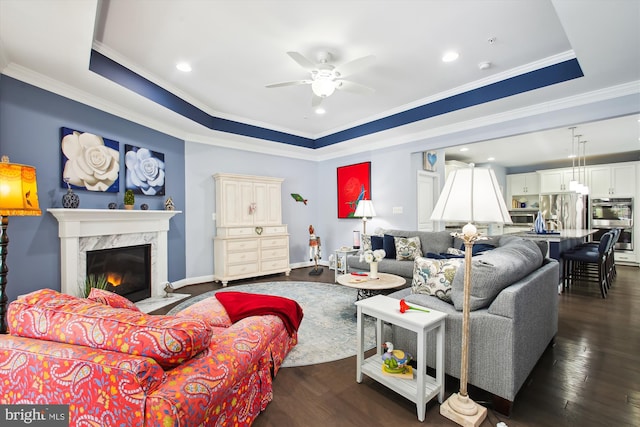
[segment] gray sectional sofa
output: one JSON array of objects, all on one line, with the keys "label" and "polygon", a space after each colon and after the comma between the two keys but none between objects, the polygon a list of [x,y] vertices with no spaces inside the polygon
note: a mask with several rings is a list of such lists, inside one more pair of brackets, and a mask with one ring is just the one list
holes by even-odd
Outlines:
[{"label": "gray sectional sofa", "polygon": [[[492,394],[494,409],[508,415],[515,397],[548,345],[552,342],[558,328],[558,297],[559,269],[557,261],[543,257],[547,249],[532,241],[512,236],[498,236],[485,241],[496,245],[495,249],[474,256],[472,267],[472,309],[470,317],[469,383]],[[389,296],[446,313],[445,330],[445,373],[456,378],[460,378],[462,313],[462,293],[464,278],[464,264],[455,271],[451,286],[451,304],[435,296],[424,294],[410,286],[390,294]],[[460,247],[460,241],[450,236],[448,232],[423,232],[390,230],[385,232],[401,236],[419,236],[424,253],[444,253],[450,247]],[[416,355],[416,334],[393,325],[387,331],[385,340],[392,341],[395,347]],[[379,271],[402,275],[411,284],[414,263],[407,261],[383,260],[379,265]],[[428,353],[427,358],[428,366],[435,367],[435,336],[430,334],[427,338]],[[366,269],[366,264],[361,266],[356,256],[348,260],[350,268]]]}]

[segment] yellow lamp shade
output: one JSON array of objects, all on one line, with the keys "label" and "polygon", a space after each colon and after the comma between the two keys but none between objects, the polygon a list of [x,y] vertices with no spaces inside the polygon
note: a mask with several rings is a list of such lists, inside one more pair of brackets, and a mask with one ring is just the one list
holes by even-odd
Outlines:
[{"label": "yellow lamp shade", "polygon": [[42,215],[39,206],[37,191],[36,170],[33,166],[9,163],[4,161],[0,163],[0,216],[29,216]]}]

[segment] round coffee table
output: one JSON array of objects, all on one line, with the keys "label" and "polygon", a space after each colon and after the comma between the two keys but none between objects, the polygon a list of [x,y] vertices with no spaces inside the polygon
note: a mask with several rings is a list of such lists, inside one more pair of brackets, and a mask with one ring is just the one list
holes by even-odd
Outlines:
[{"label": "round coffee table", "polygon": [[341,285],[357,289],[358,291],[357,300],[359,300],[383,293],[383,291],[398,288],[406,284],[406,280],[400,276],[386,273],[378,273],[378,279],[371,279],[367,276],[361,276],[349,274],[345,274],[337,276],[337,282]]}]

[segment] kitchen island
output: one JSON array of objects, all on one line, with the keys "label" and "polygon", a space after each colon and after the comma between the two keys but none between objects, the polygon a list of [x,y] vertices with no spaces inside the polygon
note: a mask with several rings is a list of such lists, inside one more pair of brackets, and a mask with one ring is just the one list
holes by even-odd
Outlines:
[{"label": "kitchen island", "polygon": [[543,240],[548,242],[548,251],[547,256],[557,260],[560,264],[560,281],[559,290],[562,289],[561,285],[563,282],[563,263],[562,254],[587,241],[589,237],[598,231],[598,229],[566,229],[540,234],[533,232],[521,232],[510,234],[517,236],[533,240]]}]

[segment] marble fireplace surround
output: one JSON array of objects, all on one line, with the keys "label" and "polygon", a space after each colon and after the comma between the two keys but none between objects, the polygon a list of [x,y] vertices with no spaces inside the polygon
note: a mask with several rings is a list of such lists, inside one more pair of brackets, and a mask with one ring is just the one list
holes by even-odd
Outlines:
[{"label": "marble fireplace surround", "polygon": [[135,303],[143,311],[151,311],[189,296],[182,294],[171,294],[170,298],[165,297],[164,287],[168,280],[168,251],[167,234],[170,227],[170,219],[182,211],[139,210],[75,209],[53,208],[47,210],[58,220],[61,255],[61,293],[79,295],[78,283],[83,283],[86,277],[86,251],[131,246],[143,244],[151,244],[151,298]]}]

